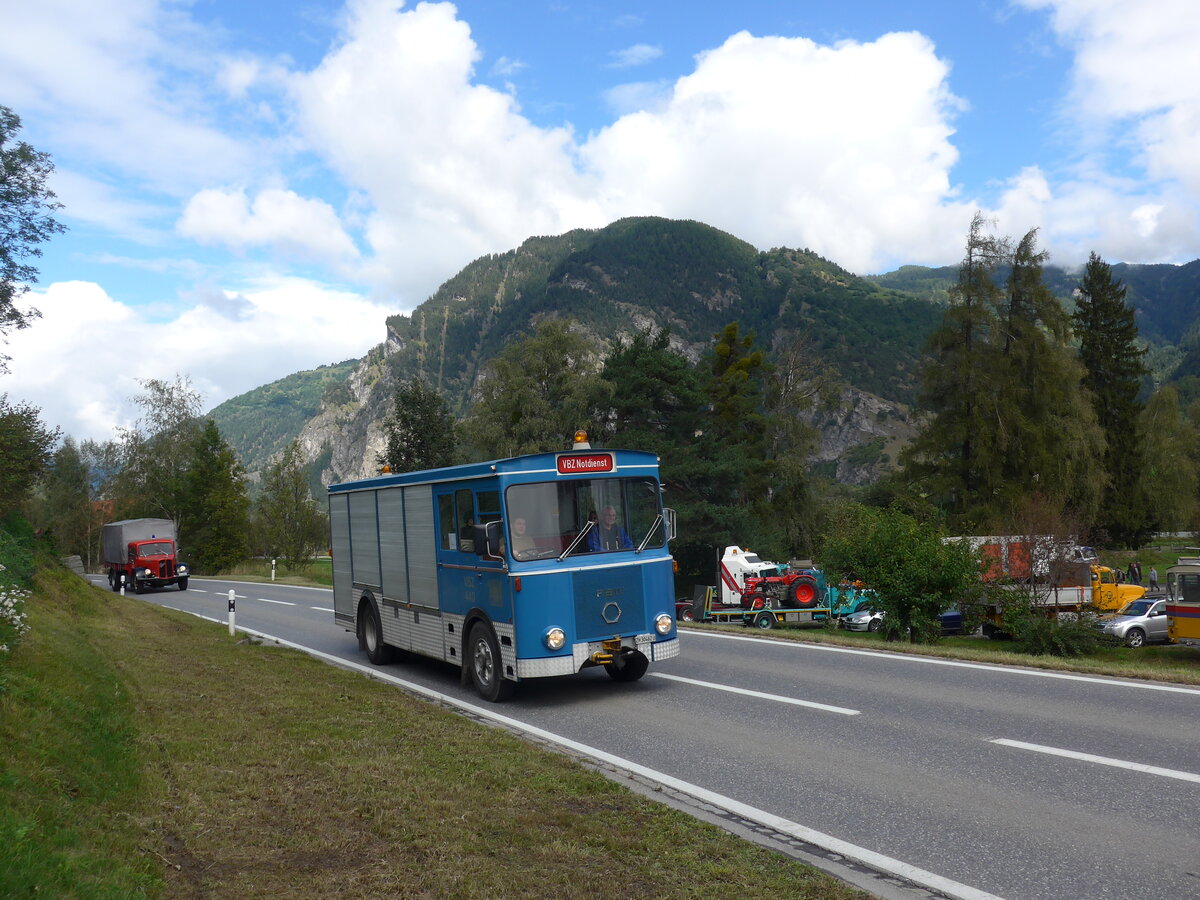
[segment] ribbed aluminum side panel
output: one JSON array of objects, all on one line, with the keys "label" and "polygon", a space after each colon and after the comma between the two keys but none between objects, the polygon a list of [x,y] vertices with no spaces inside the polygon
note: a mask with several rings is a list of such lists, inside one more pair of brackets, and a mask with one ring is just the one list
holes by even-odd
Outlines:
[{"label": "ribbed aluminum side panel", "polygon": [[380,584],[379,539],[376,506],[376,491],[362,491],[349,494],[351,553],[353,572],[353,579],[357,583],[378,588]]},{"label": "ribbed aluminum side panel", "polygon": [[348,494],[332,494],[329,499],[332,559],[334,607],[336,615],[353,617],[354,613],[349,525]]},{"label": "ribbed aluminum side panel", "polygon": [[384,598],[404,603],[408,603],[408,592],[404,529],[403,488],[395,487],[379,490],[378,497],[379,534],[382,580],[381,587]]},{"label": "ribbed aluminum side panel", "polygon": [[427,610],[415,609],[411,611],[415,620],[412,625],[412,643],[411,648],[414,652],[443,660],[445,651],[442,630],[441,614]]},{"label": "ribbed aluminum side panel", "polygon": [[406,523],[409,601],[420,606],[439,608],[436,562],[436,539],[434,524],[432,489],[431,485],[418,485],[404,488],[404,507]]},{"label": "ribbed aluminum side panel", "polygon": [[412,612],[399,606],[395,603],[383,602],[380,606],[381,627],[385,643],[406,650],[410,648],[410,641]]}]

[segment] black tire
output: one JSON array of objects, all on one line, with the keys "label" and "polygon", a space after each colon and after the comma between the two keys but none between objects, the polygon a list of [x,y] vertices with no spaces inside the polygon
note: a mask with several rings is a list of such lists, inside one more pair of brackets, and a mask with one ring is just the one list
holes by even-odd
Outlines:
[{"label": "black tire", "polygon": [[605,665],[605,669],[613,680],[620,682],[633,682],[638,680],[644,675],[648,668],[649,660],[645,655],[638,651],[625,651],[615,658],[614,662]]},{"label": "black tire", "polygon": [[482,698],[490,702],[501,702],[511,696],[514,684],[503,677],[502,662],[498,641],[492,628],[487,622],[479,621],[472,626],[468,639],[466,660],[475,689]]},{"label": "black tire", "polygon": [[681,610],[677,617],[681,621],[691,622],[696,620],[692,609],[689,607]]},{"label": "black tire", "polygon": [[110,588],[115,594],[120,591],[119,577],[115,571],[111,570],[110,569],[108,577]]},{"label": "black tire", "polygon": [[764,611],[756,615],[753,621],[754,626],[762,630],[770,630],[775,625],[775,616],[770,612]]},{"label": "black tire", "polygon": [[143,588],[141,584],[137,581],[136,577],[131,581],[133,593],[139,595],[143,592]]},{"label": "black tire", "polygon": [[358,635],[360,648],[366,651],[368,659],[372,664],[383,665],[391,662],[393,658],[392,648],[384,642],[380,618],[377,607],[372,600],[364,600],[360,605],[358,620]]},{"label": "black tire", "polygon": [[1140,648],[1146,643],[1146,634],[1141,628],[1130,628],[1125,637],[1125,645],[1131,648]]},{"label": "black tire", "polygon": [[178,588],[181,592],[187,590],[188,580],[187,578],[183,578],[178,581]]},{"label": "black tire", "polygon": [[878,632],[882,626],[882,619],[876,618],[870,620],[868,624],[868,632]]}]

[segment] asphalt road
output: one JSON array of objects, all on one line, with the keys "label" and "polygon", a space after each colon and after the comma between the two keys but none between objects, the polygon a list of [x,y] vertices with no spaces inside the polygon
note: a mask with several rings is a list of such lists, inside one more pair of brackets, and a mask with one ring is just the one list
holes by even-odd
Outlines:
[{"label": "asphalt road", "polygon": [[[566,678],[526,681],[500,710],[505,715],[679,779],[978,891],[1006,898],[1192,898],[1200,896],[1200,689],[1015,669],[684,630],[681,657],[656,666],[635,684],[615,684],[599,668]],[[192,579],[189,590],[144,594],[142,599],[226,621],[228,589],[237,591],[236,623],[365,666],[353,636],[334,624],[330,590]],[[459,685],[458,668],[431,661],[415,660],[382,668],[394,675],[490,711],[498,709]]]}]

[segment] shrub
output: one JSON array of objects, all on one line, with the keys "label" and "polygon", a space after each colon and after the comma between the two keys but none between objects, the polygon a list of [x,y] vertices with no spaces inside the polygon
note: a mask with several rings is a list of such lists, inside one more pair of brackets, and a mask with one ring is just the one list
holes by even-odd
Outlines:
[{"label": "shrub", "polygon": [[[18,537],[5,530],[0,530],[0,664],[4,661],[15,648],[20,639],[28,630],[25,612],[25,605],[32,579],[34,564],[32,551]],[[27,538],[32,539],[31,533]]]},{"label": "shrub", "polygon": [[1032,613],[1006,620],[1006,627],[1012,633],[1017,650],[1035,655],[1046,655],[1062,657],[1079,657],[1091,654],[1105,642],[1090,616],[1063,616],[1056,618]]}]

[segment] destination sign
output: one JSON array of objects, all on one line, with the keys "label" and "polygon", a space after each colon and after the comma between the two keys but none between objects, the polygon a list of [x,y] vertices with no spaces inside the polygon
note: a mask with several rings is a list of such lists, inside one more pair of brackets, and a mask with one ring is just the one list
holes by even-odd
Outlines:
[{"label": "destination sign", "polygon": [[557,457],[557,471],[561,474],[583,474],[612,472],[615,468],[612,454],[570,454]]}]

